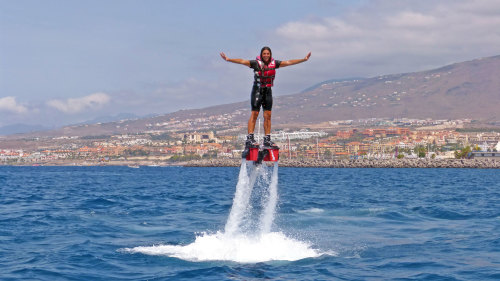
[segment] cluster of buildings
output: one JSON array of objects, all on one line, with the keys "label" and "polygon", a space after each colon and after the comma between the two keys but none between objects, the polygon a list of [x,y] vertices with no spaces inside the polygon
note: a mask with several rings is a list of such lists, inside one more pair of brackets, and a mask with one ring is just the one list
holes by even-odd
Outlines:
[{"label": "cluster of buildings", "polygon": [[[105,138],[89,138],[69,137],[38,140],[40,144],[35,150],[21,149],[0,149],[0,164],[61,163],[79,163],[83,161],[94,163],[121,161],[148,161],[156,163],[206,158],[236,158],[240,157],[244,142],[236,135],[222,135],[211,131],[201,132],[168,134],[148,133],[129,135],[118,135]],[[324,159],[347,158],[372,158],[417,157],[423,152],[425,157],[454,158],[456,151],[470,145],[473,150],[491,154],[500,150],[500,133],[494,132],[464,133],[453,130],[413,130],[403,127],[387,127],[381,128],[345,129],[329,133],[303,130],[292,132],[277,132],[271,137],[279,144],[282,158],[313,158]]]},{"label": "cluster of buildings", "polygon": [[[500,150],[500,133],[493,132],[469,133],[460,133],[456,131],[447,130],[433,131],[426,131],[418,130],[412,131],[408,128],[394,127],[382,128],[358,130],[354,129],[337,131],[336,135],[319,142],[317,154],[321,154],[322,148],[324,153],[333,156],[356,156],[382,158],[402,156],[403,157],[418,157],[418,151],[425,151],[426,157],[453,158],[456,150],[469,146],[478,151],[495,151]],[[314,154],[314,151],[310,151],[309,154]]]}]

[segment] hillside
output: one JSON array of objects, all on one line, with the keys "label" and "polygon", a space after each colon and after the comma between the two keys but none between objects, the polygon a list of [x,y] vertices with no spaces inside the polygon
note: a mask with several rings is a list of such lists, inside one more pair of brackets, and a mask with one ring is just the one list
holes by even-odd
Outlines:
[{"label": "hillside", "polygon": [[454,119],[465,118],[476,119],[485,121],[500,120],[500,55],[446,66],[438,69],[413,73],[387,75],[366,79],[346,82],[326,83],[311,91],[301,94],[282,97],[277,101],[276,115],[280,116],[282,120],[310,122],[319,122],[327,120],[352,119],[378,117],[399,118],[403,117],[410,118]]},{"label": "hillside", "polygon": [[[291,125],[298,126],[337,120],[377,118],[458,119],[466,118],[488,122],[500,122],[500,56],[495,56],[458,63],[432,70],[420,72],[385,75],[371,78],[343,81],[331,80],[300,94],[276,96],[274,100],[273,115],[273,128]],[[172,130],[172,126],[187,129],[198,129],[245,127],[249,114],[249,101],[241,102],[191,110],[184,110],[160,116],[142,119],[87,125],[70,126],[57,130],[31,134],[39,136],[47,135],[105,135],[151,131]]]}]

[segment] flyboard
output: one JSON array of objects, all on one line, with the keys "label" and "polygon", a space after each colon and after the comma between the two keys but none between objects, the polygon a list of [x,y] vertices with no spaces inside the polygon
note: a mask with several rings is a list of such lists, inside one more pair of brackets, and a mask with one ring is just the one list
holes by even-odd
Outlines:
[{"label": "flyboard", "polygon": [[244,158],[248,161],[253,161],[257,165],[261,165],[262,161],[277,162],[279,161],[279,146],[270,146],[270,147],[258,145],[252,145],[245,148],[242,154],[242,158]]}]

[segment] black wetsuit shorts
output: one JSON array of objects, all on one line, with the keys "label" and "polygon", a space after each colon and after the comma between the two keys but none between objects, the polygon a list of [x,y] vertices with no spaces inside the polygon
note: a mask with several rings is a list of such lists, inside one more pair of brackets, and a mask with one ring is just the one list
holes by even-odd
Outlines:
[{"label": "black wetsuit shorts", "polygon": [[265,111],[271,111],[272,109],[273,102],[272,93],[272,89],[269,87],[260,88],[256,85],[254,85],[252,89],[251,96],[251,110],[254,111],[260,111],[260,110],[261,105],[263,109]]}]

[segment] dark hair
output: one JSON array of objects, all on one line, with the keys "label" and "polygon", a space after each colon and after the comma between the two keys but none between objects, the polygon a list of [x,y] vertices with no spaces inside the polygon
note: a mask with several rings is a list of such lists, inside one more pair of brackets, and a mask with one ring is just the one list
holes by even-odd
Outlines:
[{"label": "dark hair", "polygon": [[269,51],[271,56],[269,57],[272,58],[272,52],[270,48],[271,47],[265,46],[261,49],[260,56],[262,60],[262,55],[264,50],[268,50]]}]

